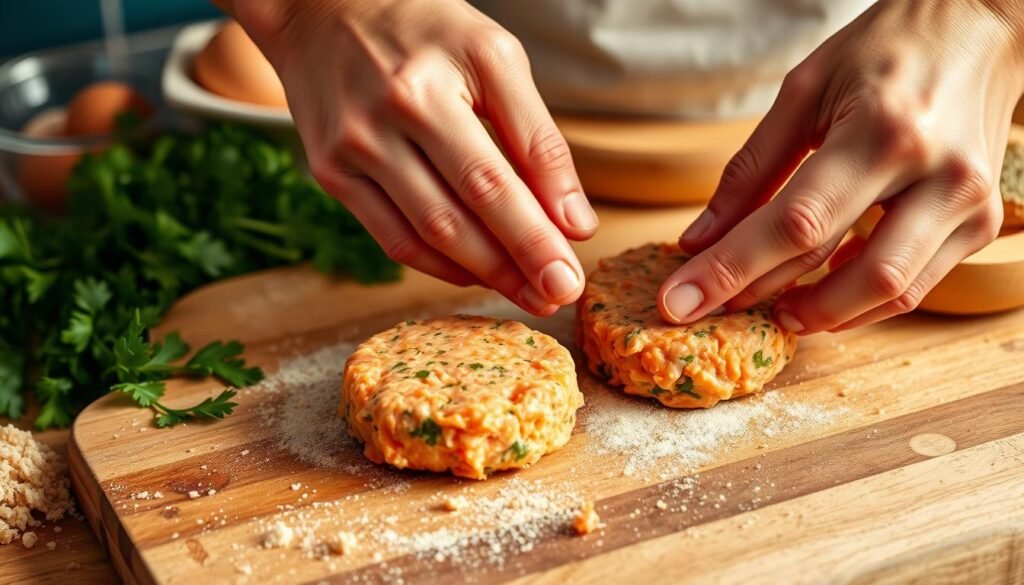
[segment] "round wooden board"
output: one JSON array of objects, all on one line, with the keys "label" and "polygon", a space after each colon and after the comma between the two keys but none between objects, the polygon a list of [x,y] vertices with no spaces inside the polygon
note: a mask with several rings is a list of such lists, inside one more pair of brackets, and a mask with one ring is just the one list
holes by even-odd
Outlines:
[{"label": "round wooden board", "polygon": [[557,115],[555,119],[569,145],[584,189],[590,197],[621,203],[648,205],[672,205],[705,203],[713,194],[726,164],[755,128],[759,119],[708,122],[566,115]]}]

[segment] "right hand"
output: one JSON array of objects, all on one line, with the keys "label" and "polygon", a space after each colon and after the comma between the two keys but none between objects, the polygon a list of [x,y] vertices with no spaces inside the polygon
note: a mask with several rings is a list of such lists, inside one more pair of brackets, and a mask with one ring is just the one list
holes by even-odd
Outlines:
[{"label": "right hand", "polygon": [[[275,67],[285,88],[289,105],[316,180],[349,208],[394,260],[458,285],[485,284],[532,313],[545,316],[580,296],[585,281],[582,269],[566,238],[587,240],[597,228],[597,218],[582,191],[567,146],[533,84],[526,55],[517,39],[462,0],[285,0],[278,2],[235,0],[236,17]],[[478,115],[491,122],[502,148],[495,144]]]}]

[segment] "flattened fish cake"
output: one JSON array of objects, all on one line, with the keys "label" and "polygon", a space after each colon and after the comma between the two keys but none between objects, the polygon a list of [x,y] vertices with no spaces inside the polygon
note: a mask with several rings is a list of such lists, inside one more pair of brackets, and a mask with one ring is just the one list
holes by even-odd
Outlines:
[{"label": "flattened fish cake", "polygon": [[701,319],[691,324],[679,326],[666,323],[657,311],[656,294],[662,282],[688,259],[675,244],[649,244],[602,261],[590,276],[584,292],[577,304],[578,337],[591,371],[627,393],[655,398],[664,405],[677,408],[708,408],[723,400],[758,392],[793,358],[797,338],[774,320],[767,305],[763,304],[742,312]]},{"label": "flattened fish cake", "polygon": [[567,443],[584,399],[577,384],[574,362],[569,352],[553,338],[516,322],[476,316],[457,315],[420,321],[407,321],[374,336],[359,346],[346,363],[339,414],[347,419],[350,434],[365,444],[364,454],[375,463],[385,462],[399,468],[452,472],[457,476],[482,479],[495,470],[526,467]]}]

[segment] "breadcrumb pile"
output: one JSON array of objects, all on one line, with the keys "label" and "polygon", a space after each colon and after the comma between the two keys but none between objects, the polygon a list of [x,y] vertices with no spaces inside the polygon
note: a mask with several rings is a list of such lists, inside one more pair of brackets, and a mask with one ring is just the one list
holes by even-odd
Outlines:
[{"label": "breadcrumb pile", "polygon": [[[50,447],[35,440],[30,432],[18,429],[11,424],[0,428],[0,544],[8,544],[15,540],[31,527],[38,526],[43,518],[48,521],[58,521],[73,508],[65,462]],[[30,537],[24,543],[27,548],[35,543],[35,538]]]}]

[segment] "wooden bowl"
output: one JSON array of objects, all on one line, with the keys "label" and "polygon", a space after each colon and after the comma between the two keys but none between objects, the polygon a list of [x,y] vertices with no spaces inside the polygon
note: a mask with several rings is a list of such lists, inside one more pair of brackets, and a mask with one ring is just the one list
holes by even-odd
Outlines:
[{"label": "wooden bowl", "polygon": [[569,144],[584,189],[589,197],[621,203],[639,205],[682,205],[704,203],[708,201],[716,188],[726,163],[744,143],[756,126],[759,119],[705,122],[565,115],[556,115],[555,120]]},{"label": "wooden bowl", "polygon": [[[1024,230],[1014,233],[1002,235],[980,251],[966,258],[935,286],[922,301],[919,308],[931,312],[947,314],[966,315],[991,313],[1024,307]],[[854,232],[866,238],[883,214],[878,206],[873,206],[855,223]]]}]

